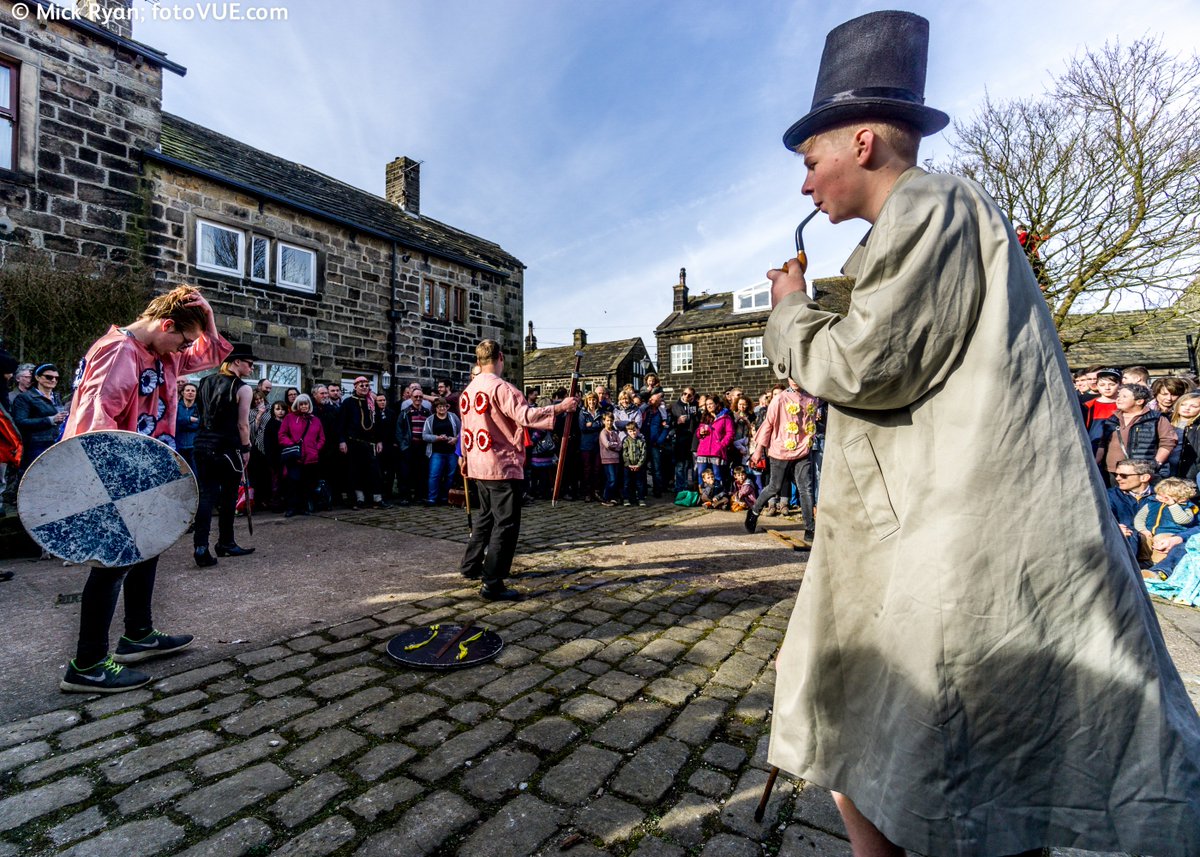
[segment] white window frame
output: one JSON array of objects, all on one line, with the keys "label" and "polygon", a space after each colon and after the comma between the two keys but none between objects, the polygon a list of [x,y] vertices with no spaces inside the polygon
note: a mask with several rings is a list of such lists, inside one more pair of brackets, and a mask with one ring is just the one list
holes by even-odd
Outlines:
[{"label": "white window frame", "polygon": [[[196,218],[196,266],[202,270],[215,272],[240,277],[244,276],[245,268],[245,232],[217,222]],[[228,268],[217,264],[205,263],[202,256],[204,243],[203,232],[205,227],[231,233],[237,236],[237,268]]]},{"label": "white window frame", "polygon": [[771,282],[763,281],[733,292],[733,313],[742,313],[766,311],[771,309]]},{"label": "white window frame", "polygon": [[693,343],[679,343],[670,345],[671,374],[680,374],[691,373],[693,370]]},{"label": "white window frame", "polygon": [[6,135],[5,146],[11,145],[9,163],[0,163],[0,170],[15,172],[19,168],[21,135],[21,117],[20,113],[21,89],[21,63],[3,57],[3,67],[9,71],[10,77],[9,84],[3,93],[6,98],[14,97],[13,103],[3,108],[2,118],[12,123],[9,129],[0,129],[0,134]]},{"label": "white window frame", "polygon": [[[265,378],[270,379],[273,384],[272,392],[269,399],[272,403],[276,401],[284,401],[287,388],[293,385],[302,392],[306,392],[303,386],[303,367],[298,364],[283,363],[274,361],[256,361],[252,370],[245,380],[253,386],[259,381]],[[294,371],[298,380],[294,385],[278,378],[281,368]]]},{"label": "white window frame", "polygon": [[[262,283],[270,283],[271,265],[271,241],[268,237],[251,233],[250,240],[250,251],[247,256],[247,270],[252,281]],[[263,242],[266,246],[264,258],[265,269],[265,274],[262,278],[254,275],[254,247],[259,242]]]},{"label": "white window frame", "polygon": [[[317,292],[317,252],[309,248],[279,240],[276,244],[276,282],[279,286],[311,294]],[[284,279],[283,253],[285,249],[301,252],[308,254],[310,261],[309,267],[311,284],[295,283]]]},{"label": "white window frame", "polygon": [[763,345],[764,336],[745,337],[742,339],[743,357],[743,368],[762,368],[770,366],[770,362],[765,353]]}]

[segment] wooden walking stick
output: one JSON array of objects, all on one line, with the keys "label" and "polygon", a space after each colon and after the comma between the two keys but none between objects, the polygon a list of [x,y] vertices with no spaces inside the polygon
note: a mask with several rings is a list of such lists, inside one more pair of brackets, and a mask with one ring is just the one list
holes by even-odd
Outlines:
[{"label": "wooden walking stick", "polygon": [[774,785],[779,773],[779,767],[772,766],[769,771],[768,779],[765,785],[764,790],[754,814],[754,820],[758,823],[762,822]]},{"label": "wooden walking stick", "polygon": [[[563,434],[561,442],[554,486],[552,496],[552,508],[556,505],[559,497],[564,469],[567,457],[568,442],[575,416],[574,412],[566,411],[565,416]],[[578,349],[575,353],[575,363],[568,398],[573,398],[577,396],[580,377],[581,362],[585,352]]]}]

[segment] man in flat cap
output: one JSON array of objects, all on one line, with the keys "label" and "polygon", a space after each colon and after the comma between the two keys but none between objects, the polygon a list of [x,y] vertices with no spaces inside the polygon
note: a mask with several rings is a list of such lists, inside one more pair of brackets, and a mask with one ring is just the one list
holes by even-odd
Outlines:
[{"label": "man in flat cap", "polygon": [[834,791],[856,855],[1012,855],[1049,845],[1181,857],[1200,854],[1200,722],[1164,645],[1154,611],[1105,502],[1063,353],[1034,273],[1011,225],[979,185],[949,175],[930,175],[915,166],[920,137],[945,128],[949,117],[923,105],[928,22],[907,12],[879,12],[843,24],[828,35],[811,110],[788,130],[784,144],[805,156],[804,192],[835,223],[861,218],[873,226],[844,269],[856,282],[844,318],[811,302],[797,261],[771,272],[774,305],[764,342],[774,370],[830,404],[817,539],[780,654],[769,758],[772,764]]}]

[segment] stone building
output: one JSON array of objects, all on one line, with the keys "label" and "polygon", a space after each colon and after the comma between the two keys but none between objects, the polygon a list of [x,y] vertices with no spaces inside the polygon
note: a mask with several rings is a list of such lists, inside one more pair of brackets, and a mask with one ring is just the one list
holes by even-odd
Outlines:
[{"label": "stone building", "polygon": [[[347,381],[362,373],[381,381],[384,370],[401,382],[450,378],[455,389],[465,386],[479,339],[496,338],[508,353],[519,354],[523,265],[498,246],[419,215],[419,163],[401,157],[386,166],[386,198],[379,197],[164,112],[161,149],[144,153],[151,194],[151,215],[147,221],[149,263],[164,281],[194,281],[210,294],[233,337],[252,343],[278,380],[302,371],[307,378]],[[518,358],[510,373],[519,379],[522,366]]]},{"label": "stone building", "polygon": [[[671,395],[688,385],[703,393],[721,393],[736,385],[753,397],[773,386],[778,380],[763,349],[763,336],[771,308],[770,283],[766,281],[735,291],[690,296],[686,280],[686,270],[681,269],[679,281],[673,288],[673,312],[655,329],[662,387]],[[822,305],[834,310],[845,306],[849,283],[846,278],[830,278],[813,281]]]},{"label": "stone building", "polygon": [[497,245],[439,222],[420,213],[420,162],[402,156],[385,166],[386,197],[380,197],[162,111],[162,72],[187,73],[159,52],[130,40],[126,0],[103,0],[102,8],[118,11],[111,30],[43,2],[41,21],[15,17],[11,0],[0,0],[0,87],[11,95],[0,103],[0,138],[11,129],[11,153],[0,143],[0,265],[41,258],[59,269],[78,262],[146,266],[158,290],[183,281],[203,288],[229,338],[250,344],[262,359],[257,370],[283,388],[368,375],[381,385],[448,378],[457,390],[466,382],[477,340],[494,337],[512,356],[509,375],[519,379],[524,265]]},{"label": "stone building", "polygon": [[141,178],[141,152],[160,145],[163,71],[183,75],[185,69],[149,47],[130,41],[128,26],[114,33],[83,18],[58,17],[68,10],[48,4],[23,4],[35,14],[21,20],[14,16],[12,0],[0,0],[0,139],[0,252],[0,265],[16,264],[34,255],[61,269],[82,259],[105,263],[127,264],[141,248],[140,227],[144,187]]},{"label": "stone building", "polygon": [[524,368],[525,392],[547,397],[560,387],[569,389],[575,364],[576,351],[584,352],[580,364],[580,392],[586,392],[602,385],[607,387],[612,397],[626,384],[633,384],[635,389],[641,389],[646,374],[655,370],[641,337],[607,342],[589,343],[584,329],[575,329],[573,345],[539,350],[533,330],[533,322],[529,322],[529,332],[525,339]]}]

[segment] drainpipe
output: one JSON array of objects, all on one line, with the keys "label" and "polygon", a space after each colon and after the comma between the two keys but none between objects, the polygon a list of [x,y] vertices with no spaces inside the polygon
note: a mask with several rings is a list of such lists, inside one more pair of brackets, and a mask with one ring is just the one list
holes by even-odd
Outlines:
[{"label": "drainpipe", "polygon": [[392,376],[392,385],[388,391],[388,401],[391,406],[396,406],[395,390],[398,380],[395,371],[398,359],[397,345],[399,313],[397,309],[398,293],[398,250],[396,242],[392,240],[391,245],[390,303],[387,315],[390,325],[388,344],[388,365],[385,370]]}]

